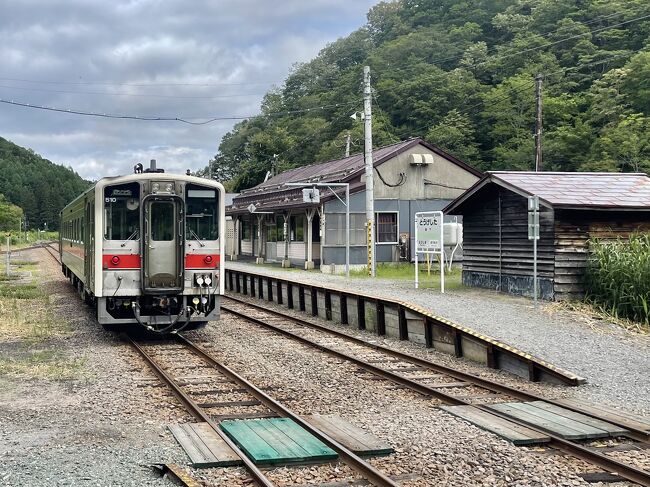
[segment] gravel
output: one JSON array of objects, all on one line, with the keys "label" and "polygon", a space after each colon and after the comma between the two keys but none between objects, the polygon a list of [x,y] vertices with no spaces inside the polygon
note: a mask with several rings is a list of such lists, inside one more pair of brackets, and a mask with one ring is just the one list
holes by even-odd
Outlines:
[{"label": "gravel", "polygon": [[359,278],[347,279],[343,276],[321,274],[320,272],[290,271],[258,266],[250,263],[228,261],[228,268],[283,277],[319,285],[327,285],[412,302],[430,310],[436,314],[522,349],[587,379],[587,384],[576,389],[572,394],[581,399],[644,414],[650,416],[650,376],[650,336],[631,332],[611,323],[590,318],[581,313],[559,310],[551,303],[544,303],[534,310],[531,300],[478,289],[467,289],[450,291],[444,294],[430,290],[414,289],[411,281]]},{"label": "gravel", "polygon": [[[513,485],[556,486],[589,485],[576,475],[588,470],[573,459],[558,455],[551,456],[532,453],[535,449],[516,447],[506,441],[479,429],[436,408],[436,402],[407,390],[395,389],[392,383],[379,380],[370,380],[352,364],[328,356],[276,334],[264,331],[242,320],[224,313],[224,318],[199,331],[190,332],[190,338],[199,341],[219,359],[259,386],[274,386],[280,388],[271,395],[293,397],[285,403],[297,414],[335,414],[387,441],[396,449],[391,456],[369,459],[371,463],[388,475],[416,474],[417,479],[400,482],[404,486],[412,487],[433,486],[508,486]],[[332,465],[271,469],[268,477],[282,485],[306,485],[332,481]],[[207,470],[203,475],[208,482],[215,480]],[[346,473],[345,466],[339,466],[342,475]]]},{"label": "gravel", "polygon": [[72,324],[71,332],[34,344],[21,344],[44,350],[54,350],[72,360],[83,359],[83,365],[79,378],[67,380],[49,380],[0,377],[0,485],[27,487],[62,485],[86,486],[143,485],[171,485],[148,466],[157,463],[187,463],[187,457],[167,430],[167,424],[188,419],[176,400],[164,389],[145,379],[151,376],[141,362],[134,368],[135,354],[112,334],[104,331],[62,276],[59,265],[43,250],[33,250],[28,255],[42,263],[38,275],[54,306],[53,315]]}]

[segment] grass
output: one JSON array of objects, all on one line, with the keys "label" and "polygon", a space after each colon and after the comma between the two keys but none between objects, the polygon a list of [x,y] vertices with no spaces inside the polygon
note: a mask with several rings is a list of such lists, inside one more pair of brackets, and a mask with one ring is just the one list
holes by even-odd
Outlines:
[{"label": "grass", "polygon": [[[415,277],[415,264],[399,263],[394,264],[384,263],[378,263],[376,269],[376,274],[378,278],[395,280],[414,281]],[[419,287],[427,289],[440,289],[440,278],[439,265],[434,262],[431,266],[431,271],[429,275],[426,264],[420,264]],[[455,290],[463,288],[461,280],[462,274],[460,268],[453,268],[451,272],[445,270],[445,290]],[[350,276],[354,278],[369,278],[367,268],[360,270],[350,270]]]},{"label": "grass", "polygon": [[4,355],[0,355],[0,376],[19,378],[58,380],[65,380],[76,379],[82,376],[85,364],[85,359],[76,359],[72,360],[58,352],[50,350],[30,350],[20,355],[15,353],[11,356]]},{"label": "grass", "polygon": [[594,239],[589,242],[590,255],[587,263],[586,280],[586,301],[594,305],[616,318],[629,319],[643,324],[646,328],[650,328],[650,234],[635,234],[626,239],[619,238],[614,241],[602,241]]},{"label": "grass", "polygon": [[[15,274],[0,280],[0,351],[0,376],[12,380],[35,379],[66,380],[84,377],[85,360],[69,358],[58,346],[60,338],[71,333],[72,329],[69,324],[57,318],[52,311],[53,299],[42,290],[34,281],[34,277],[22,271],[22,275]],[[31,261],[13,261],[11,265],[15,265],[22,270],[36,265]]]}]

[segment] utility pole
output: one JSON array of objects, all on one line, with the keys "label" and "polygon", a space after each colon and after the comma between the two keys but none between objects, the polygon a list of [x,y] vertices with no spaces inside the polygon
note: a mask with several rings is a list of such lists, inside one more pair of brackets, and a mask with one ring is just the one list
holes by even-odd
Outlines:
[{"label": "utility pole", "polygon": [[375,257],[374,212],[374,174],[372,144],[372,118],[371,99],[372,93],[370,79],[370,66],[364,66],[364,146],[366,201],[367,239],[368,263],[368,272],[371,277],[375,277],[376,273]]},{"label": "utility pole", "polygon": [[536,92],[536,113],[535,136],[535,171],[538,172],[542,170],[542,87],[543,75],[539,74],[535,76]]},{"label": "utility pole", "polygon": [[346,143],[345,156],[346,158],[350,156],[350,152],[351,136],[349,131],[346,136]]}]

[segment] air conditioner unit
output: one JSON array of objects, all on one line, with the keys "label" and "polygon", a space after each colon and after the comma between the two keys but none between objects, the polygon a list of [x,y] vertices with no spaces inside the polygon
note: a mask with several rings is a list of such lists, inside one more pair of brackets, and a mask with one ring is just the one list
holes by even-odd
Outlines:
[{"label": "air conditioner unit", "polygon": [[411,154],[409,157],[409,161],[410,165],[421,165],[421,166],[425,165],[434,164],[434,158],[433,154]]}]

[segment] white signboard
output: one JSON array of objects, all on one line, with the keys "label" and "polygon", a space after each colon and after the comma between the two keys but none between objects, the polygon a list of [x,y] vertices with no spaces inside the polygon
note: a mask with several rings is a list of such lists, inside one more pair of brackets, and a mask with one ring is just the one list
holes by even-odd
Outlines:
[{"label": "white signboard", "polygon": [[419,288],[419,269],[418,254],[440,254],[441,292],[444,293],[444,244],[443,231],[444,227],[443,214],[440,210],[431,212],[419,212],[415,213],[415,287]]},{"label": "white signboard", "polygon": [[439,253],[442,251],[443,231],[443,216],[442,212],[422,212],[416,214],[415,220],[416,252],[427,253]]}]

